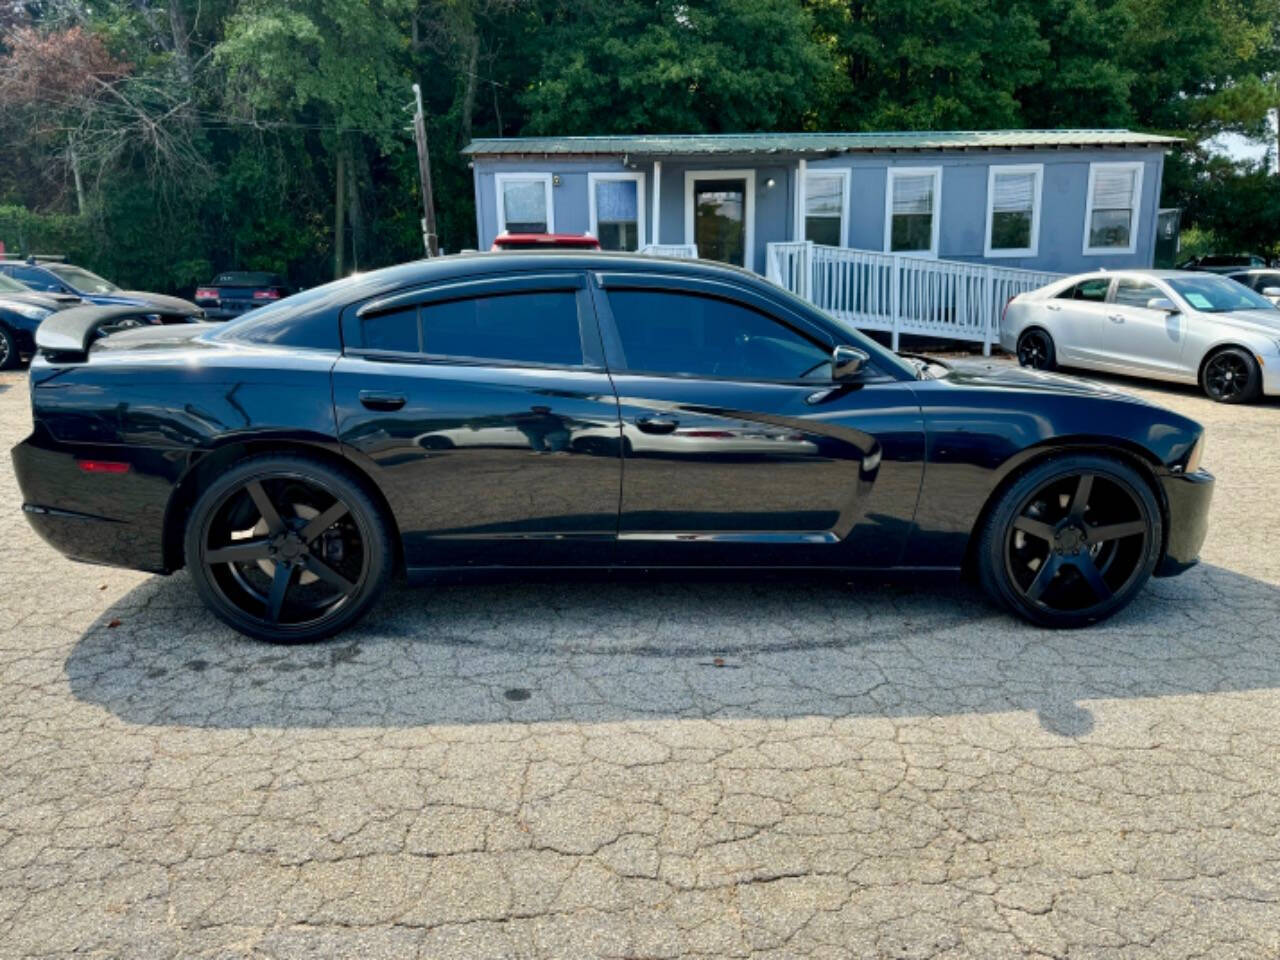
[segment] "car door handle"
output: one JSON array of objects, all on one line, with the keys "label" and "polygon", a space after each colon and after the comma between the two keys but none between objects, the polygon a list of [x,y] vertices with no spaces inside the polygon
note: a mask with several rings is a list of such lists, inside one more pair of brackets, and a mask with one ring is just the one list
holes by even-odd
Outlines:
[{"label": "car door handle", "polygon": [[361,390],[359,394],[359,399],[362,405],[371,410],[382,411],[395,411],[401,409],[406,404],[406,397],[402,395],[366,390]]},{"label": "car door handle", "polygon": [[1115,323],[1121,323],[1121,324],[1125,322],[1125,316],[1117,314],[1112,314],[1108,316],[1109,320]]},{"label": "car door handle", "polygon": [[643,432],[653,434],[670,434],[677,429],[679,420],[667,417],[643,416],[636,419],[636,426]]},{"label": "car door handle", "polygon": [[1062,307],[1059,305],[1051,303],[1046,304],[1046,309],[1053,312],[1061,311]]}]

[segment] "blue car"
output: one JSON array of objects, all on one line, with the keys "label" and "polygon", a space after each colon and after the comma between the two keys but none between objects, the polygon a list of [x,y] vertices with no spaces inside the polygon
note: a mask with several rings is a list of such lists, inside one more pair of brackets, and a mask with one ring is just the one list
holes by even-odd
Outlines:
[{"label": "blue car", "polygon": [[77,296],[69,294],[38,293],[0,272],[0,369],[11,369],[19,365],[23,357],[34,353],[34,334],[41,322],[56,311],[82,302]]},{"label": "blue car", "polygon": [[83,268],[61,262],[43,261],[32,258],[24,261],[0,261],[0,274],[8,276],[36,292],[69,295],[75,296],[88,303],[104,306],[128,305],[133,306],[155,306],[158,310],[173,313],[200,313],[194,304],[183,299],[145,291],[124,290],[113,283]]}]

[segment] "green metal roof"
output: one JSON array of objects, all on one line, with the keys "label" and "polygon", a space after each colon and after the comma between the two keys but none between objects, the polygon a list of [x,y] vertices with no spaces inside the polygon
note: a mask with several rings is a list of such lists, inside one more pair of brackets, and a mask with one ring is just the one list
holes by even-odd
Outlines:
[{"label": "green metal roof", "polygon": [[1040,148],[1169,147],[1181,141],[1177,138],[1133,132],[1126,130],[1024,130],[833,133],[776,133],[608,136],[553,136],[474,139],[462,152],[472,156],[537,155],[580,156],[602,155],[661,156],[675,155],[774,154],[802,155],[863,152],[966,150],[1006,150]]}]

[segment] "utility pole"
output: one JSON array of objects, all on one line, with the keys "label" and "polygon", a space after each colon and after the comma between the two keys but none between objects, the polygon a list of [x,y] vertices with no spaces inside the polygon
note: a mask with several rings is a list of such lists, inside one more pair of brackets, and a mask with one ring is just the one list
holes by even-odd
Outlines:
[{"label": "utility pole", "polygon": [[424,246],[427,258],[438,256],[438,242],[425,121],[420,84],[414,83],[412,87],[415,98],[415,111],[413,119],[414,137],[417,149],[420,182],[424,212],[422,224]]}]

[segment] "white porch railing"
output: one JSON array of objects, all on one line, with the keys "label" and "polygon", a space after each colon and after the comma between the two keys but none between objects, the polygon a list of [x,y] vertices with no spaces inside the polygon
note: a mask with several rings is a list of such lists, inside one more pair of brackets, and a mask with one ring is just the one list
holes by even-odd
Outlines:
[{"label": "white porch railing", "polygon": [[939,260],[820,245],[805,241],[767,244],[766,278],[856,327],[891,332],[893,349],[897,350],[901,333],[982,342],[985,354],[999,335],[999,320],[1005,304],[1014,295],[1046,285],[1063,275],[956,261]]},{"label": "white porch railing", "polygon": [[671,257],[687,259],[698,259],[697,244],[647,244],[640,248],[639,253],[646,255]]}]

